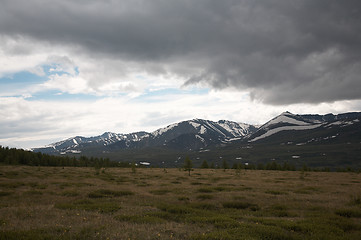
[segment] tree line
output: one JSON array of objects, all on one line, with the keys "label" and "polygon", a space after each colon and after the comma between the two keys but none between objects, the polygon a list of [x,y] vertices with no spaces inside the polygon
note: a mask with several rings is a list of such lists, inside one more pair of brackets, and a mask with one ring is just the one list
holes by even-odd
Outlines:
[{"label": "tree line", "polygon": [[213,162],[209,165],[207,161],[205,159],[200,166],[200,168],[222,169],[241,169],[262,170],[270,170],[297,171],[296,167],[292,164],[290,164],[287,162],[280,164],[274,161],[270,162],[266,164],[260,163],[256,164],[248,163],[243,164],[241,163],[234,163],[231,168],[225,159],[220,166],[215,166]]},{"label": "tree line", "polygon": [[[220,166],[215,166],[213,162],[210,165],[205,159],[198,168],[208,169],[206,168],[213,169],[243,169],[248,170],[246,169],[255,170],[266,170],[289,171],[312,171],[331,172],[330,168],[326,167],[320,168],[312,168],[308,166],[304,163],[302,166],[297,168],[296,166],[288,162],[278,163],[275,161],[270,162],[263,164],[265,163],[260,163],[256,164],[250,163],[245,164],[239,163],[234,163],[231,168],[225,159]],[[347,168],[338,168],[333,170],[333,171],[344,172],[360,172],[360,169],[354,169],[350,167],[345,167]],[[191,163],[191,160],[187,160],[190,161]]]},{"label": "tree line", "polygon": [[[0,164],[9,165],[47,166],[58,166],[63,167],[67,166],[72,167],[93,167],[97,168],[108,167],[132,167],[131,162],[118,162],[112,161],[108,158],[104,158],[81,156],[77,158],[74,156],[58,156],[46,154],[39,152],[33,152],[20,149],[5,147],[0,146]],[[310,168],[305,164],[300,168],[296,168],[294,165],[287,162],[281,163],[274,161],[265,164],[261,163],[256,164],[248,163],[250,164],[234,163],[231,168],[225,159],[220,166],[214,165],[213,161],[210,165],[205,159],[199,167],[199,168],[222,169],[239,169],[262,170],[296,171],[330,171],[330,169],[326,167],[322,168]],[[184,167],[189,171],[189,175],[193,167],[193,163],[188,156]],[[339,168],[335,171],[347,171],[360,172],[360,169],[356,170],[349,167],[347,168]]]},{"label": "tree line", "polygon": [[0,146],[0,164],[13,165],[18,165],[41,166],[57,166],[88,167],[93,167],[97,168],[106,167],[130,167],[130,164],[127,162],[118,162],[112,161],[108,158],[100,158],[94,157],[80,156],[79,158],[66,156],[58,156],[46,154],[39,152],[33,152],[20,149],[5,147]]}]

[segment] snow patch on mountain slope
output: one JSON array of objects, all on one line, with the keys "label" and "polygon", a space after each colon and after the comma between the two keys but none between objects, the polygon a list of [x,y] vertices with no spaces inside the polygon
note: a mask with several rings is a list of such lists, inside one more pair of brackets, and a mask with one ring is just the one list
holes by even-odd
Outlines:
[{"label": "snow patch on mountain slope", "polygon": [[163,134],[168,131],[173,129],[174,127],[178,126],[178,123],[173,123],[175,124],[172,124],[164,128],[161,128],[151,133],[152,136],[155,137],[156,137]]},{"label": "snow patch on mountain slope", "polygon": [[239,123],[227,121],[222,120],[217,123],[228,132],[234,136],[232,137],[240,137],[249,134],[249,129],[250,125],[242,123]]},{"label": "snow patch on mountain slope", "polygon": [[218,123],[220,126],[228,132],[232,134],[234,136],[242,134],[242,130],[241,130],[235,126],[233,125],[235,124],[223,123]]},{"label": "snow patch on mountain slope", "polygon": [[200,125],[201,127],[201,124],[191,121],[189,121],[190,126],[191,124],[196,130]]},{"label": "snow patch on mountain slope", "polygon": [[195,135],[196,138],[202,140],[200,141],[205,142],[205,139],[198,135]]},{"label": "snow patch on mountain slope", "polygon": [[292,117],[296,116],[290,113],[287,112],[283,113],[277,117],[271,120],[264,125],[263,124],[262,128],[266,128],[272,125],[280,123],[287,123],[295,125],[309,125],[309,123],[302,121],[297,120],[293,118]]},{"label": "snow patch on mountain slope", "polygon": [[268,131],[262,135],[250,140],[249,142],[253,142],[267,137],[272,135],[281,131],[288,130],[304,130],[313,129],[321,126],[323,124],[317,124],[313,125],[309,125],[293,126],[286,126],[280,127],[273,129],[272,129]]},{"label": "snow patch on mountain slope", "polygon": [[341,121],[337,121],[326,125],[325,127],[331,126],[334,125],[341,125],[344,123]]},{"label": "snow patch on mountain slope", "polygon": [[233,138],[227,139],[224,141],[228,142],[235,141],[242,139],[241,137],[237,137],[239,138]]},{"label": "snow patch on mountain slope", "polygon": [[200,134],[205,134],[207,131],[207,129],[203,126],[201,126],[200,130]]},{"label": "snow patch on mountain slope", "polygon": [[207,122],[206,127],[205,125],[206,129],[208,127],[209,129],[214,131],[225,137],[226,135],[215,126],[210,122]]},{"label": "snow patch on mountain slope", "polygon": [[355,123],[357,123],[361,120],[357,119],[354,119],[356,120],[348,121],[338,121],[330,123],[326,125],[325,126],[325,127],[329,127],[337,125],[343,127],[354,124]]}]

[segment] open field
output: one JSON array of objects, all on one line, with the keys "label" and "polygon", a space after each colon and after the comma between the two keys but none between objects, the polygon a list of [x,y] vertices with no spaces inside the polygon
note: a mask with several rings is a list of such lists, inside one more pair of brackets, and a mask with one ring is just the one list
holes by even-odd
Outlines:
[{"label": "open field", "polygon": [[188,177],[188,173],[177,169],[138,169],[134,172],[130,169],[113,168],[98,170],[93,168],[0,166],[0,239],[361,239],[361,174],[353,173],[315,172],[252,171],[196,169]]}]

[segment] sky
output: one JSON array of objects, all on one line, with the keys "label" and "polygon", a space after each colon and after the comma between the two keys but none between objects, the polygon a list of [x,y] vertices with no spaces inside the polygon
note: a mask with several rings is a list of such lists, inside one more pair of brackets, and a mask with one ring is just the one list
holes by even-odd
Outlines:
[{"label": "sky", "polygon": [[335,114],[361,110],[361,1],[357,0],[269,0],[265,1],[243,0],[124,0],[120,1],[112,0],[0,0],[0,145],[21,148],[39,147],[74,136],[95,136],[107,131],[119,133],[129,133],[139,131],[152,131],[176,122],[197,118],[217,121],[223,119],[252,124],[262,124],[285,111],[297,114]]}]

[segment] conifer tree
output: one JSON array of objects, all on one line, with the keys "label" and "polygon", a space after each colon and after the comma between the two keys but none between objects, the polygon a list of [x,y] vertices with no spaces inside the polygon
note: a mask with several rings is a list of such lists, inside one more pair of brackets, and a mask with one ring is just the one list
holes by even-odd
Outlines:
[{"label": "conifer tree", "polygon": [[193,165],[192,162],[188,156],[185,158],[184,170],[187,171],[188,171],[190,177],[190,173],[193,169],[192,170]]},{"label": "conifer tree", "polygon": [[229,166],[226,160],[223,160],[222,166],[224,170],[229,169]]},{"label": "conifer tree", "polygon": [[210,166],[211,169],[215,169],[214,162],[212,162]]},{"label": "conifer tree", "polygon": [[204,160],[201,166],[201,168],[209,169],[207,168],[209,168],[208,164],[206,160]]}]

